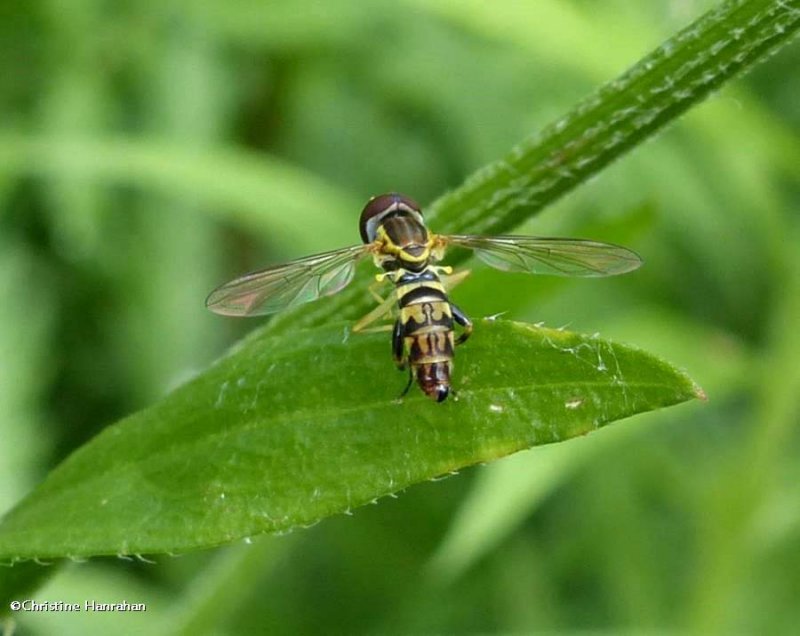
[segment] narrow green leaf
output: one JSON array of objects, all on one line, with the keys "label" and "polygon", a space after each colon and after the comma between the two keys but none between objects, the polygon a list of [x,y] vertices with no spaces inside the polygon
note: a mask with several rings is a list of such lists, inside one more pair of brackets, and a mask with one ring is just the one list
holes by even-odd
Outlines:
[{"label": "narrow green leaf", "polygon": [[174,552],[220,544],[259,533],[285,531],[361,505],[414,484],[536,445],[560,441],[592,431],[614,420],[702,396],[701,391],[682,373],[644,352],[600,339],[518,323],[483,320],[468,345],[460,349],[454,381],[459,397],[437,405],[415,388],[404,400],[397,399],[406,375],[393,372],[386,335],[350,336],[344,323],[295,333],[291,337],[257,336],[160,403],[109,428],[69,458],[0,523],[0,558],[13,560],[26,558]]},{"label": "narrow green leaf", "polygon": [[243,611],[243,599],[242,590],[256,587],[269,571],[274,569],[279,560],[277,554],[284,554],[288,547],[287,542],[267,537],[249,544],[232,546],[218,551],[203,571],[203,576],[195,577],[188,588],[184,589],[179,602],[170,606],[167,617],[158,631],[154,630],[150,633],[174,636],[217,633],[218,626],[227,619]]},{"label": "narrow green leaf", "polygon": [[[600,88],[574,107],[564,116],[514,148],[506,156],[479,169],[458,188],[435,201],[425,212],[433,231],[444,233],[501,233],[513,229],[667,126],[726,82],[746,71],[792,39],[800,28],[800,0],[728,0],[706,14],[668,40],[621,75]],[[277,330],[320,324],[336,317],[356,315],[364,310],[366,301],[353,290],[346,290],[330,304],[310,306],[273,321],[266,329]],[[453,254],[450,264],[462,262],[468,254]]]},{"label": "narrow green leaf", "polygon": [[[75,137],[65,138],[43,135],[26,135],[14,130],[0,130],[0,174],[50,176],[110,184],[130,185],[151,191],[184,196],[193,202],[202,201],[210,211],[219,206],[231,210],[225,218],[234,218],[257,231],[267,232],[274,244],[305,244],[307,249],[331,248],[357,234],[349,232],[343,222],[359,204],[343,191],[307,171],[271,156],[227,147],[194,149],[161,139],[142,139],[119,137]],[[319,215],[320,202],[324,202],[325,214]],[[311,237],[305,228],[310,226],[316,229]]]},{"label": "narrow green leaf", "polygon": [[575,107],[564,117],[513,149],[509,155],[481,169],[456,191],[439,199],[432,208],[430,216],[453,232],[497,233],[517,225],[664,127],[730,79],[749,68],[777,47],[791,39],[800,28],[800,0],[731,0],[721,4],[675,35],[620,76],[603,86]]}]

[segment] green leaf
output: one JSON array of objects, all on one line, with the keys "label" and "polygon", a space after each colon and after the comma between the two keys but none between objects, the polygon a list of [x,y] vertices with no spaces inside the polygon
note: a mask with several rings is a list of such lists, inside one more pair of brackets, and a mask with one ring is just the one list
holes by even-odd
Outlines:
[{"label": "green leaf", "polygon": [[225,543],[260,533],[286,531],[359,506],[414,484],[527,448],[583,435],[617,419],[703,396],[689,377],[642,351],[599,339],[520,323],[483,320],[467,346],[460,348],[454,379],[458,397],[437,405],[414,387],[405,399],[397,399],[406,375],[392,371],[387,335],[350,335],[344,323],[298,332],[290,336],[263,336],[247,339],[236,351],[156,405],[106,429],[52,472],[42,485],[8,514],[0,525],[0,558],[14,560],[27,558],[177,552]]},{"label": "green leaf", "polygon": [[[132,185],[148,191],[181,195],[192,202],[203,201],[205,210],[220,206],[230,209],[225,218],[233,218],[257,231],[266,232],[274,244],[305,245],[306,249],[323,249],[336,246],[326,241],[345,241],[356,234],[345,223],[359,202],[321,178],[277,158],[240,149],[223,147],[204,149],[187,148],[167,140],[117,137],[61,137],[42,135],[25,135],[13,130],[1,129],[0,134],[0,174],[54,176],[92,183]],[[318,214],[320,202],[324,202],[325,215]],[[306,228],[313,225],[317,232],[309,233]]]},{"label": "green leaf", "polygon": [[567,115],[517,146],[505,157],[481,169],[460,188],[434,203],[431,216],[437,221],[447,222],[447,232],[499,233],[517,225],[597,172],[664,127],[730,79],[751,67],[768,53],[788,41],[800,28],[800,0],[731,0],[721,4],[675,35],[620,76],[603,86],[572,109]]}]

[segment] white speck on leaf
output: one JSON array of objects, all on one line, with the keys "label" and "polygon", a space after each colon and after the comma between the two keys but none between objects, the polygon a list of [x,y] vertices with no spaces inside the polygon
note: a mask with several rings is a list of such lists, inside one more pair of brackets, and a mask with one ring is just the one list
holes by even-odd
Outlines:
[{"label": "white speck on leaf", "polygon": [[508,309],[485,317],[485,320],[493,322],[507,313],[508,313]]},{"label": "white speck on leaf", "polygon": [[217,399],[215,403],[215,408],[221,407],[224,402],[226,392],[230,383],[226,380],[220,387],[220,391],[218,395]]}]

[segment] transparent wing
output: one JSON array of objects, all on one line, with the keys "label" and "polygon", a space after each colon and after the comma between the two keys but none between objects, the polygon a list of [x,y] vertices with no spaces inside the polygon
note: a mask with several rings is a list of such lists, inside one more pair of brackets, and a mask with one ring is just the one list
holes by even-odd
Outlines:
[{"label": "transparent wing", "polygon": [[443,235],[438,238],[445,245],[454,245],[474,250],[477,257],[489,265],[502,271],[581,277],[597,277],[621,274],[638,268],[643,261],[636,253],[626,248],[612,244],[579,239],[504,235],[496,236],[458,235]]},{"label": "transparent wing", "polygon": [[224,284],[211,292],[206,301],[207,308],[216,313],[231,316],[255,316],[273,313],[326,296],[334,294],[344,288],[352,279],[356,262],[369,252],[370,245],[358,245],[303,258],[248,274]]}]

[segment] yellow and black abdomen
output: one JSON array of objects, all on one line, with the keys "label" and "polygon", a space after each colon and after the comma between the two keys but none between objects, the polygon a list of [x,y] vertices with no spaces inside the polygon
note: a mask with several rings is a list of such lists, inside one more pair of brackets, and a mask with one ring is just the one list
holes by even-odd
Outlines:
[{"label": "yellow and black abdomen", "polygon": [[412,375],[411,382],[414,375],[424,393],[437,401],[443,401],[450,392],[450,380],[455,342],[453,329],[454,325],[453,307],[436,273],[429,267],[418,273],[407,272],[397,279],[397,292],[400,315],[395,325],[393,341],[393,354],[399,367],[404,368],[408,363]]}]

